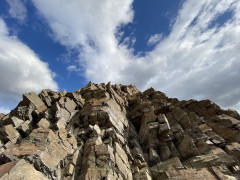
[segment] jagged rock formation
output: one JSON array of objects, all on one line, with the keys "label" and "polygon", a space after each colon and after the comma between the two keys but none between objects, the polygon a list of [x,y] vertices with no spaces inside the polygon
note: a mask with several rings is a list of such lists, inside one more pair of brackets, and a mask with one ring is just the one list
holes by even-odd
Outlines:
[{"label": "jagged rock formation", "polygon": [[169,98],[163,93],[151,88],[142,93],[133,86],[96,84],[89,83],[83,88],[72,93],[43,90],[38,96],[34,93],[23,94],[23,99],[16,108],[7,115],[0,114],[0,149],[1,153],[0,160],[0,179],[6,180],[11,179],[60,179],[66,180],[99,179],[126,179],[147,180],[154,179],[158,180],[173,179],[218,179],[240,179],[240,116],[235,110],[223,110],[215,104],[208,100],[200,101],[191,100],[187,101],[181,101]]}]

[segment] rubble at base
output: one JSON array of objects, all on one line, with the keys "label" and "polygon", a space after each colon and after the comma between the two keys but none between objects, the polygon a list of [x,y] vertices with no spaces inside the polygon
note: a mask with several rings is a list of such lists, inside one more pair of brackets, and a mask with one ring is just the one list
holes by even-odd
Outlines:
[{"label": "rubble at base", "polygon": [[198,101],[194,100],[184,101],[167,97],[164,93],[155,90],[151,88],[142,93],[134,86],[103,84],[94,84],[90,82],[83,88],[71,93],[63,92],[56,92],[48,89],[44,90],[38,95],[32,92],[23,95],[23,99],[16,108],[6,115],[0,113],[0,179],[12,179],[16,180],[28,179],[79,180],[115,180],[132,180],[151,180],[180,179],[223,180],[227,179],[236,180],[240,179],[240,116],[235,110],[224,110],[209,100]]}]

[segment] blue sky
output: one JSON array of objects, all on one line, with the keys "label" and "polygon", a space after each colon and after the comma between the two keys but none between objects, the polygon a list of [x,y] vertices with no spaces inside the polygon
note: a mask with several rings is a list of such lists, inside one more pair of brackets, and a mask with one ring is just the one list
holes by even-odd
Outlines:
[{"label": "blue sky", "polygon": [[22,98],[22,94],[31,91],[39,92],[43,89],[48,89],[73,91],[84,86],[87,82],[91,81],[96,83],[107,82],[136,85],[141,91],[151,87],[164,92],[170,97],[176,97],[180,99],[210,99],[224,108],[233,108],[240,111],[240,31],[240,2],[236,0],[148,0],[90,0],[86,1],[82,0],[2,0],[0,4],[0,111],[6,113],[17,105]]}]

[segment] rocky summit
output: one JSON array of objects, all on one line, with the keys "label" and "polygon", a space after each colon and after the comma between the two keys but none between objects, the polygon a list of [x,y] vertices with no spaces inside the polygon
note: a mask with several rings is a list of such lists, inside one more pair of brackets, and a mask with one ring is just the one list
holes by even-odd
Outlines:
[{"label": "rocky summit", "polygon": [[180,180],[184,179],[191,180],[197,179],[204,180],[224,180],[228,179],[235,180],[240,179],[240,116],[235,110],[224,110],[209,100],[198,101],[194,100],[180,101],[175,98],[169,98],[163,93],[150,88],[142,93],[134,86],[103,84],[94,84],[90,82],[83,88],[71,93],[64,92],[56,92],[48,89],[43,91],[38,95],[32,92],[23,95],[23,99],[16,108],[6,115],[0,113],[0,180],[18,180],[22,179],[33,180],[53,179],[60,180],[117,180],[133,179],[140,180],[160,180],[171,179]]}]

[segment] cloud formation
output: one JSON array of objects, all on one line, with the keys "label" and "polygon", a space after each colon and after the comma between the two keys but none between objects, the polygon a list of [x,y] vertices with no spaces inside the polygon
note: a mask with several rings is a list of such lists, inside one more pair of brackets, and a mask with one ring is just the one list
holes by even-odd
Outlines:
[{"label": "cloud formation", "polygon": [[[224,107],[227,108],[231,107],[239,109],[240,96],[240,86],[239,82],[240,72],[239,70],[240,64],[239,60],[240,56],[238,52],[240,46],[240,42],[238,40],[240,37],[240,2],[233,0],[213,1],[205,0],[197,2],[192,0],[188,0],[183,4],[182,8],[179,12],[174,25],[173,25],[171,34],[163,41],[159,43],[155,50],[150,53],[160,55],[167,59],[167,66],[159,75],[154,77],[153,86],[160,88],[172,96],[177,96],[182,99],[191,98],[202,99],[209,98]],[[216,20],[222,16],[226,15],[226,13],[231,13],[231,17],[222,22],[217,24]]]},{"label": "cloud formation", "polygon": [[118,45],[118,40],[116,36],[119,27],[132,21],[133,17],[133,11],[131,5],[133,1],[129,0],[114,1],[112,0],[100,0],[102,1],[90,0],[86,1],[82,0],[72,0],[71,2],[64,0],[54,0],[50,1],[46,0],[33,0],[33,2],[39,11],[47,21],[53,32],[54,39],[68,48],[73,48],[78,49],[79,55],[79,66],[86,68],[85,74],[87,78],[97,82],[116,80],[120,77],[121,70],[128,64],[128,59],[125,58],[129,55],[129,50],[122,44]]},{"label": "cloud formation", "polygon": [[24,21],[27,16],[27,10],[25,6],[25,1],[21,0],[6,0],[6,1],[8,4],[10,8],[9,7],[9,12],[10,16],[17,19],[21,22],[25,22]]},{"label": "cloud formation", "polygon": [[[119,38],[123,32],[119,32],[119,28],[128,23],[132,22],[133,18],[132,0],[113,1],[105,0],[100,1],[92,0],[87,1],[81,0],[72,0],[71,2],[64,0],[32,0],[36,7],[51,27],[54,40],[69,48],[77,49],[79,53],[79,62],[78,66],[85,68],[85,74],[87,78],[95,82],[104,82],[111,81],[114,83],[132,83],[142,90],[150,86],[165,92],[170,96],[174,96],[183,99],[195,98],[198,99],[204,99],[208,98],[226,108],[232,107],[239,108],[240,96],[240,85],[239,81],[240,73],[239,69],[240,65],[239,56],[240,40],[240,2],[236,0],[203,0],[199,1],[191,0],[185,0],[171,28],[170,34],[159,42],[152,51],[147,53],[145,57],[134,56],[126,41],[119,43]],[[230,12],[231,17],[221,21],[216,21],[223,16]]]},{"label": "cloud formation", "polygon": [[151,36],[150,37],[147,43],[148,43],[149,46],[156,45],[157,44],[162,40],[163,36],[162,34],[155,34]]},{"label": "cloud formation", "polygon": [[8,29],[3,19],[0,18],[0,111],[8,112],[8,108],[14,106],[21,98],[23,93],[33,91],[38,92],[44,88],[48,88],[57,89],[58,87],[52,76],[53,74],[48,67],[48,64],[40,60],[38,56],[26,45],[20,41],[17,37],[9,35]]}]

